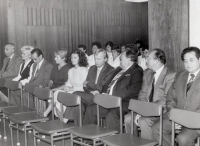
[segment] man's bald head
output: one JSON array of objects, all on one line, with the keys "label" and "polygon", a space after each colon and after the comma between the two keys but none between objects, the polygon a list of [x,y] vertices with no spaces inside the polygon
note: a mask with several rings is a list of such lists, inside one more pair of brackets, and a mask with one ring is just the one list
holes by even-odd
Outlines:
[{"label": "man's bald head", "polygon": [[5,50],[4,51],[6,56],[9,57],[13,54],[14,54],[15,50],[15,45],[11,43],[9,43],[5,45]]}]

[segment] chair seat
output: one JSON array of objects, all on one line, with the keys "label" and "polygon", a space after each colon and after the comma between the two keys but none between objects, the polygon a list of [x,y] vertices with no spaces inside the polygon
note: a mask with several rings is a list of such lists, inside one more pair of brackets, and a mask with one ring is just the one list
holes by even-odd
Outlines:
[{"label": "chair seat", "polygon": [[59,120],[51,120],[53,121],[49,121],[37,123],[31,124],[32,126],[32,128],[41,133],[48,134],[53,134],[51,133],[66,131],[76,126],[72,125],[73,124],[68,125],[70,124],[66,124],[62,122]]},{"label": "chair seat", "polygon": [[49,120],[49,118],[41,116],[41,115],[34,113],[25,113],[21,114],[18,114],[9,116],[10,121],[11,121],[18,124],[22,124],[31,123],[43,121]]},{"label": "chair seat", "polygon": [[20,113],[20,114],[24,113],[28,113],[26,112],[31,113],[36,113],[36,111],[23,106],[21,107],[11,107],[2,109],[2,112],[7,115],[9,116],[10,115],[15,115]]},{"label": "chair seat", "polygon": [[71,133],[77,136],[84,138],[93,139],[106,136],[118,133],[118,131],[114,130],[112,130],[105,128],[92,124],[91,125],[87,125],[79,127],[73,128],[69,130],[70,132]]},{"label": "chair seat", "polygon": [[4,108],[12,107],[16,107],[16,105],[11,104],[4,101],[1,101],[0,104],[0,110],[2,110]]},{"label": "chair seat", "polygon": [[103,143],[110,146],[150,146],[158,144],[158,142],[153,140],[149,140],[138,137],[135,136],[130,134],[124,133],[123,134],[119,134],[112,136],[110,136],[106,138],[102,139]]}]

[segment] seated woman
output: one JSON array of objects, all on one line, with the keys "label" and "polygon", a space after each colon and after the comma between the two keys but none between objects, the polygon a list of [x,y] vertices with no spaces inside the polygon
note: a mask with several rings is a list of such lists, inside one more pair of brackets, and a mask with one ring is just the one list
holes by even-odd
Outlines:
[{"label": "seated woman", "polygon": [[121,48],[120,50],[119,46],[114,46],[112,49],[112,51],[113,61],[111,62],[110,63],[111,66],[115,68],[119,67],[120,65],[120,60]]},{"label": "seated woman", "polygon": [[[60,118],[61,114],[60,112],[61,108],[60,105],[57,100],[57,96],[59,92],[64,92],[73,93],[75,91],[84,91],[83,88],[83,83],[86,79],[88,73],[88,69],[86,68],[87,64],[88,66],[87,59],[82,51],[77,50],[77,51],[72,52],[71,56],[71,60],[73,67],[69,70],[68,75],[68,79],[65,85],[61,86],[52,90],[56,91],[54,93],[55,115]],[[66,119],[65,121],[67,121]]]},{"label": "seated woman", "polygon": [[[53,69],[51,73],[50,82],[51,80],[53,84],[52,85],[51,89],[54,89],[58,87],[63,86],[68,79],[68,72],[71,68],[71,64],[67,63],[66,64],[67,56],[67,50],[65,49],[61,49],[54,52],[55,58],[54,58],[56,65]],[[50,112],[52,109],[52,104],[50,103],[48,107],[44,113],[44,116],[47,117],[47,116]]]},{"label": "seated woman", "polygon": [[140,55],[138,57],[138,65],[143,68],[143,70],[147,69],[146,59],[147,59],[149,52],[148,46],[146,45],[145,45],[139,49],[139,53]]},{"label": "seated woman", "polygon": [[[33,61],[31,58],[31,51],[35,48],[32,46],[24,46],[21,48],[22,54],[22,58],[24,61],[20,66],[19,72],[17,77],[14,78],[13,81],[19,81],[21,84],[23,86],[30,81],[32,73],[32,66],[34,62]],[[11,94],[11,103],[15,105],[20,106],[21,104],[21,99],[20,101],[21,93],[18,89],[17,91],[12,91]]]}]

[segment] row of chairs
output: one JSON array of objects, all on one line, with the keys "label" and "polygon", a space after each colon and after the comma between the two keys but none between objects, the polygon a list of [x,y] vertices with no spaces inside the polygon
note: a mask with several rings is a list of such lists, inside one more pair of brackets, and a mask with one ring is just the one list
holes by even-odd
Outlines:
[{"label": "row of chairs", "polygon": [[[55,141],[59,140],[63,140],[63,145],[66,145],[64,140],[71,137],[71,145],[73,146],[74,143],[82,145],[89,146],[88,141],[93,145],[103,145],[101,144],[112,146],[124,146],[147,145],[155,145],[157,144],[162,145],[162,121],[163,109],[161,105],[130,99],[129,108],[131,110],[132,120],[132,126],[133,124],[133,113],[135,112],[143,116],[160,116],[160,139],[158,144],[156,141],[143,139],[133,135],[133,125],[132,128],[132,133],[130,134],[123,133],[123,129],[122,102],[122,98],[109,95],[105,95],[98,94],[94,96],[94,101],[97,105],[97,125],[94,124],[82,126],[81,113],[81,97],[77,95],[70,94],[61,92],[58,95],[58,100],[61,104],[61,111],[63,114],[63,106],[69,107],[70,106],[79,106],[80,116],[80,122],[79,127],[74,127],[73,125],[62,122],[63,118],[62,116],[61,121],[57,120],[49,120],[49,118],[43,117],[39,112],[39,100],[45,101],[46,100],[53,99],[53,95],[48,88],[42,88],[38,87],[33,84],[29,83],[25,85],[24,90],[31,94],[35,96],[36,102],[36,110],[32,110],[23,106],[18,107],[11,104],[0,101],[0,110],[3,116],[4,126],[4,137],[6,137],[5,123],[7,119],[10,123],[10,127],[12,146],[13,146],[13,129],[17,129],[17,143],[19,146],[19,131],[25,133],[25,146],[27,146],[27,130],[33,130],[34,140],[34,146],[37,144],[37,139],[41,139],[41,140],[51,144],[53,146]],[[172,145],[174,145],[174,122],[178,123],[186,127],[191,128],[200,128],[199,121],[199,114],[193,112],[180,110],[176,109],[172,109],[170,114],[170,118],[173,122],[172,126],[173,130],[172,135]],[[106,108],[119,108],[120,116],[120,131],[113,130],[105,128],[100,126],[99,106]],[[13,81],[0,79],[0,86],[8,88],[8,96],[10,102],[10,90],[19,90],[19,83]],[[184,118],[180,118],[190,115],[190,119],[195,120],[196,126]],[[44,137],[41,135],[49,135],[49,137]],[[1,106],[3,103],[8,106]],[[21,94],[23,90],[21,87]],[[21,101],[23,98],[21,96]],[[23,105],[23,101],[21,103]]]}]

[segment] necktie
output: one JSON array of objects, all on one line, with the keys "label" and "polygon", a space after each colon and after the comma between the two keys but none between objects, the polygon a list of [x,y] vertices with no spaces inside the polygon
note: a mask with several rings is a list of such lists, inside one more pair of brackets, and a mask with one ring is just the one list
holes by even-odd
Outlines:
[{"label": "necktie", "polygon": [[37,66],[37,69],[35,73],[33,81],[35,80],[38,75],[39,70],[39,66]]},{"label": "necktie", "polygon": [[155,73],[154,71],[152,74],[153,79],[152,80],[152,86],[151,91],[149,97],[149,102],[153,102],[153,98],[154,90],[155,76],[154,77]]},{"label": "necktie", "polygon": [[4,72],[7,71],[7,68],[10,62],[10,58],[8,58],[8,61],[5,67]]},{"label": "necktie", "polygon": [[100,68],[97,68],[97,73],[95,83],[96,85],[97,83],[100,72]]},{"label": "necktie", "polygon": [[190,74],[191,77],[187,85],[187,88],[186,93],[187,93],[192,85],[195,75],[194,74]]},{"label": "necktie", "polygon": [[108,86],[107,92],[109,95],[110,90],[113,85],[121,76],[124,72],[124,70],[123,70],[119,72],[112,80]]},{"label": "necktie", "polygon": [[22,72],[24,69],[25,61],[22,65],[21,69],[20,74],[22,74]]}]

